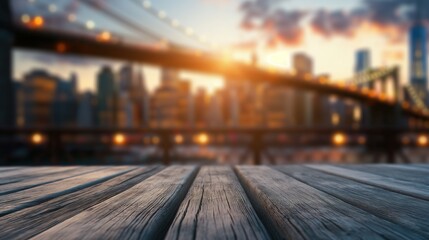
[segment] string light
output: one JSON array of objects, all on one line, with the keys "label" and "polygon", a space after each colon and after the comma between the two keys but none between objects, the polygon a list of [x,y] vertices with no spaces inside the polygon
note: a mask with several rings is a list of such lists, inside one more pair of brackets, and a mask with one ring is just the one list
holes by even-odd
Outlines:
[{"label": "string light", "polygon": [[94,29],[95,25],[96,24],[92,21],[90,20],[85,23],[87,24],[85,24],[88,29]]},{"label": "string light", "polygon": [[69,22],[73,22],[76,21],[76,15],[74,14],[69,14],[68,17],[67,16]]},{"label": "string light", "polygon": [[26,24],[30,22],[30,20],[31,20],[29,15],[25,14],[21,16],[21,21]]},{"label": "string light", "polygon": [[219,44],[214,43],[207,40],[207,36],[206,38],[205,35],[197,34],[194,31],[191,27],[181,25],[179,21],[177,19],[173,19],[167,16],[167,14],[164,10],[160,10],[156,8],[152,5],[151,1],[147,0],[140,2],[138,0],[134,0],[134,2],[137,2],[140,6],[142,5],[145,11],[155,16],[159,19],[175,29],[179,31],[189,37],[207,46],[212,49],[217,49],[219,48]]},{"label": "string light", "polygon": [[151,2],[149,1],[143,1],[143,6],[147,9],[151,8]]},{"label": "string light", "polygon": [[48,8],[51,13],[53,13],[57,11],[57,6],[54,4],[50,4]]}]

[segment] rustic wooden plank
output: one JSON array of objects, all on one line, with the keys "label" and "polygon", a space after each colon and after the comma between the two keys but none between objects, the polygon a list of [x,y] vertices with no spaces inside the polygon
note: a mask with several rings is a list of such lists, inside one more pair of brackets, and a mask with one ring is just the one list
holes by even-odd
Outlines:
[{"label": "rustic wooden plank", "polygon": [[167,234],[166,239],[269,239],[269,236],[253,209],[245,193],[233,171],[230,167],[203,167],[200,171],[186,197],[180,207],[177,215]]},{"label": "rustic wooden plank", "polygon": [[327,165],[307,165],[310,167],[328,173],[343,177],[366,184],[375,186],[391,191],[407,195],[426,200],[429,200],[429,186],[423,184],[405,181],[373,174],[364,172],[346,169],[344,168]]},{"label": "rustic wooden plank", "polygon": [[12,178],[10,183],[0,185],[0,195],[8,194],[35,187],[42,185],[51,183],[73,177],[100,170],[107,167],[77,167],[65,169],[48,174],[28,179],[13,180],[16,178]]},{"label": "rustic wooden plank", "polygon": [[193,166],[172,166],[143,181],[131,188],[91,208],[86,210],[63,222],[34,237],[34,239],[146,239],[162,239],[165,235],[169,227],[197,172],[197,168]]},{"label": "rustic wooden plank", "polygon": [[402,164],[400,165],[392,165],[395,166],[400,166],[405,168],[409,168],[415,170],[429,172],[429,164]]},{"label": "rustic wooden plank", "polygon": [[429,171],[425,170],[421,170],[410,168],[405,167],[407,166],[400,165],[382,164],[372,165],[366,164],[368,165],[342,165],[339,167],[370,173],[391,178],[395,178],[400,180],[429,185]]},{"label": "rustic wooden plank", "polygon": [[22,167],[0,167],[0,173],[3,172],[8,172],[20,169]]},{"label": "rustic wooden plank", "polygon": [[0,216],[1,216],[33,206],[60,196],[74,192],[107,180],[131,170],[133,168],[127,167],[110,167],[112,168],[102,169],[98,171],[85,174],[60,181],[55,182],[24,190],[10,194],[4,195],[0,198]]},{"label": "rustic wooden plank", "polygon": [[0,174],[0,183],[3,183],[11,180],[12,179],[16,181],[20,181],[25,179],[29,179],[33,177],[36,177],[46,175],[57,172],[66,171],[66,170],[76,168],[74,167],[25,167],[23,168],[19,168],[12,171],[2,172]]},{"label": "rustic wooden plank", "polygon": [[1,217],[0,218],[0,226],[2,226],[2,231],[0,239],[28,239],[74,216],[79,213],[104,201],[132,187],[161,170],[161,166],[153,166],[149,167],[140,167],[134,170],[106,181],[70,194],[62,196],[29,208]]},{"label": "rustic wooden plank", "polygon": [[267,229],[275,239],[425,239],[423,237],[411,230],[377,217],[325,193],[320,191],[282,173],[268,167],[263,167],[241,166],[236,168],[237,174],[245,189],[257,212]]},{"label": "rustic wooden plank", "polygon": [[275,168],[286,174],[321,191],[325,192],[374,215],[400,225],[419,232],[424,235],[429,239],[429,203],[424,200],[393,192],[376,187],[326,173],[303,166],[286,166]]}]

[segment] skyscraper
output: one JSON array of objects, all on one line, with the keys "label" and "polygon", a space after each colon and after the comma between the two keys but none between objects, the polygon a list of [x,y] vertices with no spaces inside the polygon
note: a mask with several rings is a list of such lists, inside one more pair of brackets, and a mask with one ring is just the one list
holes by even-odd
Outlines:
[{"label": "skyscraper", "polygon": [[[310,126],[314,124],[314,108],[313,99],[315,98],[315,94],[311,92],[305,91],[294,91],[295,97],[295,122],[306,125],[306,126]],[[298,76],[303,77],[307,75],[313,75],[313,62],[310,56],[303,53],[298,53],[293,56],[293,66],[295,71]]]},{"label": "skyscraper", "polygon": [[94,117],[95,119],[94,112],[95,105],[94,102],[94,95],[90,92],[86,92],[81,94],[78,104],[77,119],[77,126],[85,128],[86,127],[94,127]]},{"label": "skyscraper", "polygon": [[115,76],[112,70],[109,66],[104,66],[100,71],[97,76],[97,118],[98,126],[105,127],[116,127],[117,117],[117,88],[115,80]]},{"label": "skyscraper", "polygon": [[355,73],[359,73],[363,71],[368,70],[371,66],[371,56],[369,50],[365,49],[361,49],[356,52],[355,72]]},{"label": "skyscraper", "polygon": [[410,58],[411,62],[410,71],[410,82],[415,88],[419,90],[418,94],[422,97],[426,96],[427,88],[427,59],[426,44],[427,36],[426,29],[423,23],[419,6],[417,5],[416,19],[413,25],[410,30],[409,36],[410,52]]},{"label": "skyscraper", "polygon": [[[148,123],[148,98],[144,80],[145,80],[141,69],[138,72],[135,67],[130,64],[126,64],[120,69],[119,74],[119,94],[121,101],[120,101],[122,105],[127,106],[126,109],[123,107],[118,108],[121,111],[119,119],[120,118],[122,122],[127,122],[126,126],[133,127],[142,127]],[[124,118],[131,118],[132,119],[126,119]]]},{"label": "skyscraper", "polygon": [[51,126],[55,117],[52,113],[54,109],[54,100],[56,99],[59,82],[58,78],[43,70],[33,70],[25,75],[23,80],[21,89],[23,98],[22,102],[19,103],[23,105],[22,107],[24,114],[24,124],[28,127],[44,127]]}]

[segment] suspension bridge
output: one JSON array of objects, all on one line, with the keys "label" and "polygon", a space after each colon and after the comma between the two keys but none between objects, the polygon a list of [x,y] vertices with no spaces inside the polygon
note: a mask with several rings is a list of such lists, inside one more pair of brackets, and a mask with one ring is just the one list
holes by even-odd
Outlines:
[{"label": "suspension bridge", "polygon": [[[7,79],[11,79],[11,51],[15,48],[46,51],[61,54],[68,54],[106,58],[154,65],[165,68],[171,68],[217,75],[237,81],[245,81],[257,84],[264,83],[314,92],[318,94],[333,95],[340,98],[353,100],[367,107],[367,120],[362,126],[366,128],[382,128],[401,131],[408,129],[410,120],[418,123],[416,127],[426,127],[429,121],[429,112],[423,100],[415,93],[415,89],[411,86],[405,87],[405,91],[409,92],[412,97],[412,103],[403,100],[403,88],[400,83],[400,71],[398,67],[385,67],[366,70],[352,77],[346,82],[329,81],[326,77],[288,73],[277,70],[262,68],[256,64],[240,62],[221,54],[217,54],[209,51],[216,44],[208,42],[204,37],[193,32],[192,28],[181,26],[177,20],[168,17],[165,12],[154,8],[149,1],[138,2],[131,1],[151,15],[187,38],[187,43],[177,42],[173,39],[167,39],[154,31],[147,28],[142,24],[136,23],[106,4],[99,4],[95,1],[85,0],[80,3],[110,19],[135,32],[142,38],[134,37],[129,38],[105,29],[98,28],[94,21],[79,22],[73,14],[62,11],[58,6],[40,1],[22,1],[37,9],[52,12],[49,16],[22,13],[14,14],[11,7],[11,1],[3,1],[0,6],[0,27],[2,43],[2,54],[1,59],[7,64],[2,64],[0,74]],[[3,104],[11,103],[11,96],[5,94]],[[254,159],[260,159],[261,149],[257,148]],[[164,143],[164,149],[167,153],[171,147],[171,143]],[[393,94],[388,94],[387,87],[390,83],[393,88]],[[375,87],[377,83],[381,83],[381,91],[376,91]],[[11,87],[11,83],[3,82],[5,88]],[[394,148],[396,144],[390,143],[387,148]],[[7,123],[8,116],[3,116],[3,122]],[[254,139],[258,139],[260,135],[258,130]],[[189,42],[194,42],[197,46],[190,46]],[[144,130],[144,132],[150,132],[149,128]],[[11,132],[4,128],[3,132]],[[331,129],[331,133],[339,130]],[[312,129],[308,132],[316,132]],[[169,135],[166,139],[172,139]]]}]

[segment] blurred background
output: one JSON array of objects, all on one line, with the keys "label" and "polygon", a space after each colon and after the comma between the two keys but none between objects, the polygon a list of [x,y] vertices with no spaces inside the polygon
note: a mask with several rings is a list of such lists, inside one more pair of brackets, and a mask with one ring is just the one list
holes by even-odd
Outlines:
[{"label": "blurred background", "polygon": [[92,164],[140,164],[155,163],[248,164],[426,162],[429,120],[427,74],[427,35],[429,2],[414,0],[186,0],[177,1],[150,0],[15,0],[0,2],[0,165]]}]

